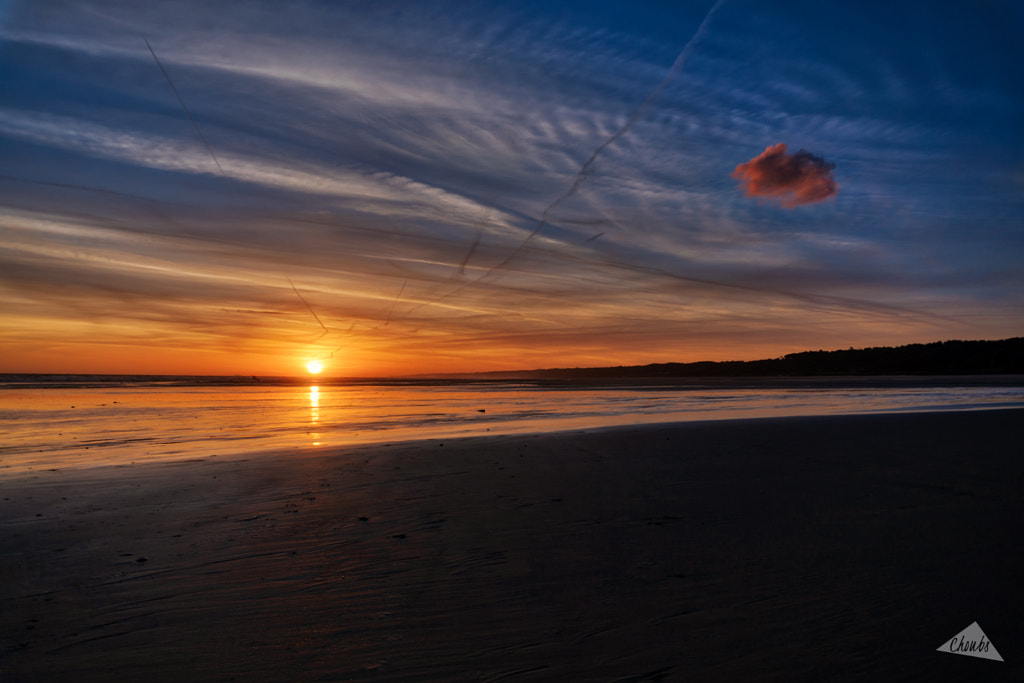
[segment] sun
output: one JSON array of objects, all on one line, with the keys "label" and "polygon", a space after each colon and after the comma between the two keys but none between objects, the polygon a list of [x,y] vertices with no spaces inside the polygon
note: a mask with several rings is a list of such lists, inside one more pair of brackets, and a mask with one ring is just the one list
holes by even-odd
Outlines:
[{"label": "sun", "polygon": [[321,362],[315,360],[307,363],[306,367],[309,373],[313,374],[317,374],[321,372],[323,368],[323,366]]}]

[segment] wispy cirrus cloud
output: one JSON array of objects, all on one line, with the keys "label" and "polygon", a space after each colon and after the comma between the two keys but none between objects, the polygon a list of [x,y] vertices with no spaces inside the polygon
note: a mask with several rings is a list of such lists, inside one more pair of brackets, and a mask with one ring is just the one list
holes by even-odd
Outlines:
[{"label": "wispy cirrus cloud", "polygon": [[[314,164],[282,164],[233,152],[221,154],[223,169],[216,169],[197,141],[173,140],[155,133],[111,129],[98,123],[60,116],[42,115],[0,108],[0,133],[50,146],[131,163],[154,169],[199,174],[210,174],[220,171],[225,178],[255,185],[313,195],[327,196],[342,201],[355,210],[397,215],[411,213],[420,219],[433,210],[450,222],[454,219],[469,224],[484,207],[472,200],[414,180],[384,172],[361,173],[338,167],[318,167]],[[501,225],[502,216],[492,215],[490,225]]]},{"label": "wispy cirrus cloud", "polygon": [[[273,339],[311,339],[322,331],[288,285],[290,278],[331,329],[352,329],[352,346],[452,359],[491,344],[491,356],[527,363],[528,344],[578,350],[580,362],[621,362],[632,339],[637,361],[671,357],[689,344],[733,343],[743,334],[797,346],[857,343],[853,333],[935,336],[937,329],[964,330],[945,319],[976,312],[993,331],[1020,300],[1020,237],[1010,226],[1024,208],[1011,161],[1024,152],[1009,134],[1024,109],[1017,89],[1020,47],[991,34],[988,5],[954,21],[930,10],[885,9],[893,27],[912,27],[906,44],[881,41],[871,14],[813,2],[790,7],[725,2],[684,70],[643,107],[713,2],[553,9],[528,0],[512,3],[292,3],[286,15],[267,3],[34,2],[21,4],[4,28],[0,70],[6,89],[0,128],[0,211],[17,236],[0,245],[0,284],[27,316],[60,310],[45,323],[98,316],[162,326],[166,339],[195,319],[206,349],[230,345],[240,329],[267,329]],[[159,72],[143,41],[149,40],[223,167],[222,178]],[[769,140],[824,153],[826,159],[776,146],[736,167]],[[850,41],[829,40],[837,20],[849,27]],[[947,170],[953,166],[970,169],[954,182]]]}]

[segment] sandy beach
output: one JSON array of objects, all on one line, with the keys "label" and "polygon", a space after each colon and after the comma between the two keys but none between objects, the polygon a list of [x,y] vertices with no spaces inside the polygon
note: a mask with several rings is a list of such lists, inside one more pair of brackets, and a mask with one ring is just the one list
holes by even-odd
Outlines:
[{"label": "sandy beach", "polygon": [[[326,680],[469,681],[821,680],[840,681],[1020,680],[1024,675],[1024,409],[743,420],[411,443],[40,472],[0,479],[0,681],[303,681]],[[936,652],[937,648],[976,620],[1005,659],[1003,663]]]}]

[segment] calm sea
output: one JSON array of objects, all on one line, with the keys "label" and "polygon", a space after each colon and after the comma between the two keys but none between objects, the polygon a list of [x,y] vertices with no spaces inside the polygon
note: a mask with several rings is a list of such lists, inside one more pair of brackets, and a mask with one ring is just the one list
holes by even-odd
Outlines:
[{"label": "calm sea", "polygon": [[223,379],[213,381],[122,377],[117,379],[8,377],[0,382],[0,475],[43,469],[126,463],[158,459],[189,459],[276,449],[337,447],[344,445],[497,434],[544,432],[645,423],[870,412],[957,410],[1024,406],[1024,378],[979,379],[973,382],[958,378],[852,380],[844,383],[831,380],[682,380],[678,383],[458,382],[238,383]]}]

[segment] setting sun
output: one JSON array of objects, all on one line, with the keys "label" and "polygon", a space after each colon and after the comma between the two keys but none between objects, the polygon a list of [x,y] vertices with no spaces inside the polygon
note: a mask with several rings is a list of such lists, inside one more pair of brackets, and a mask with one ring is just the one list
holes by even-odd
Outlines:
[{"label": "setting sun", "polygon": [[309,373],[314,374],[320,373],[323,368],[323,364],[315,360],[307,363],[306,367]]}]

